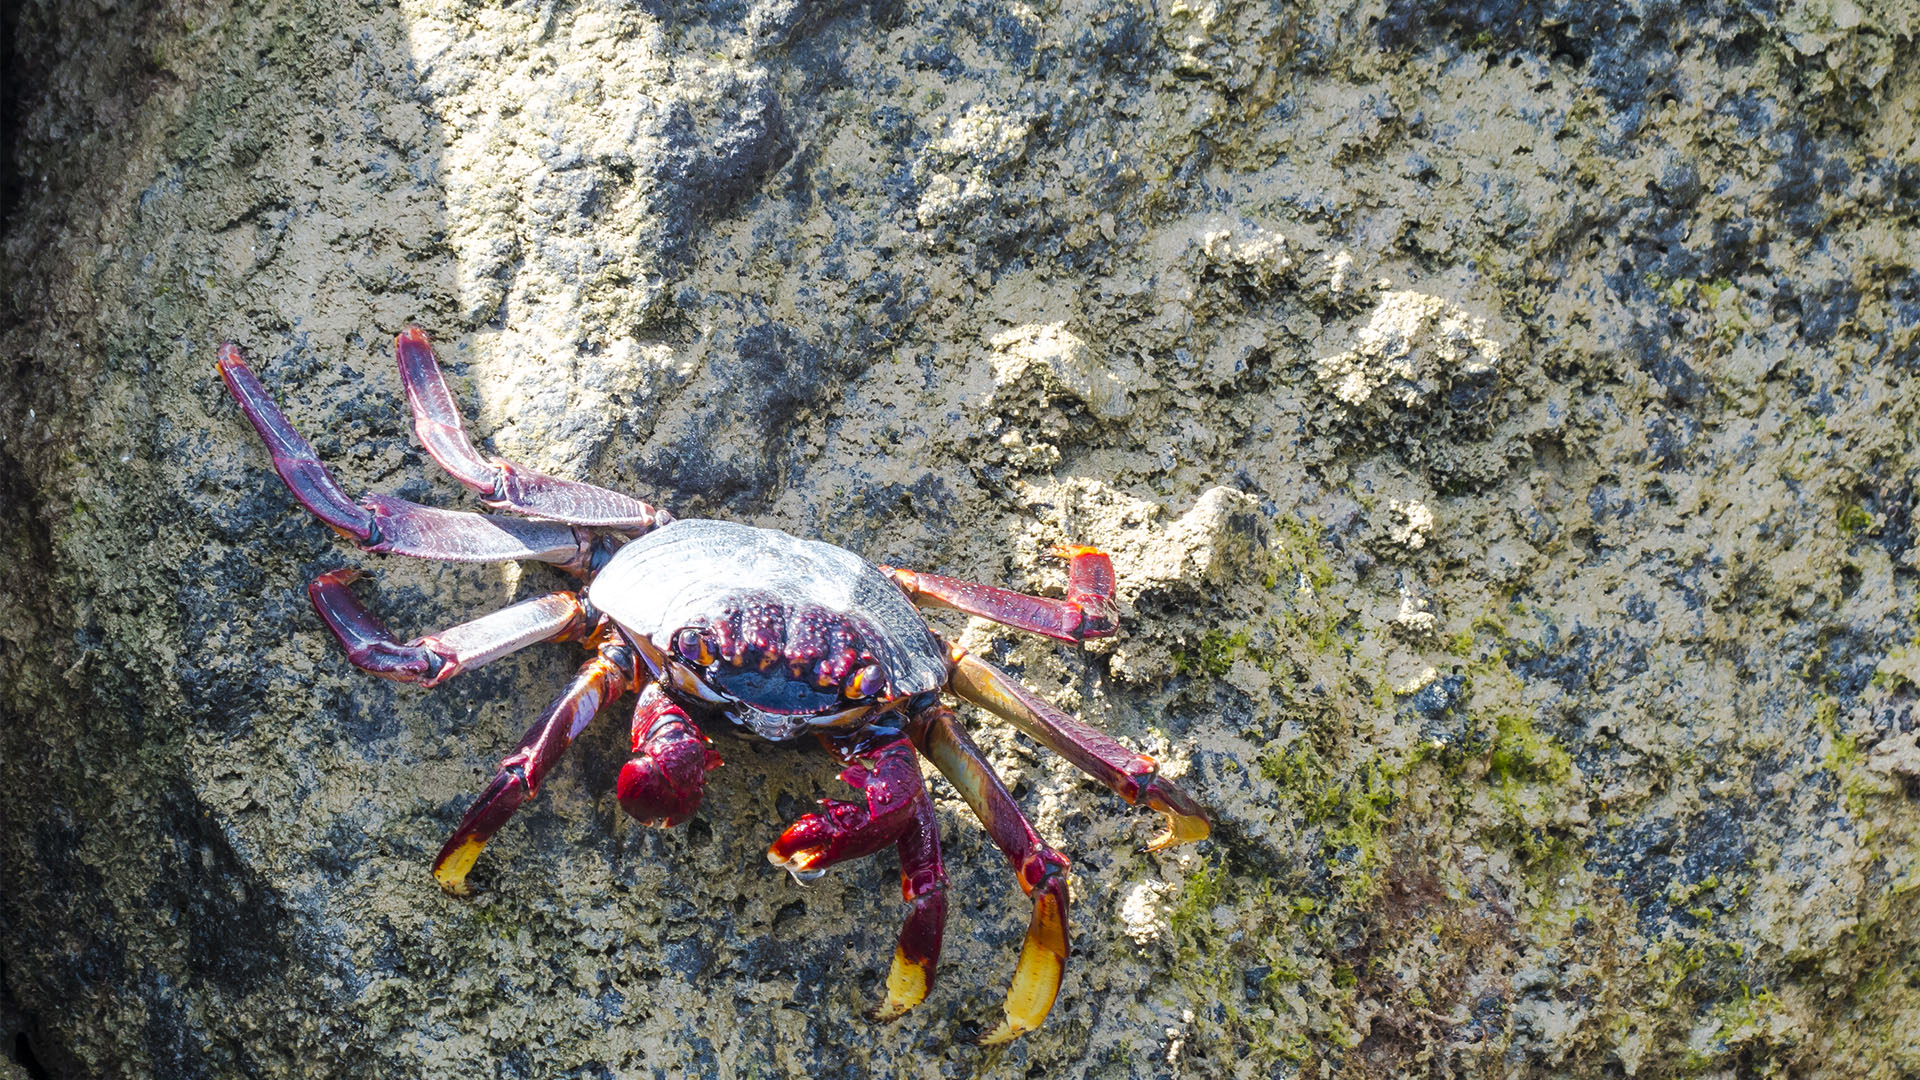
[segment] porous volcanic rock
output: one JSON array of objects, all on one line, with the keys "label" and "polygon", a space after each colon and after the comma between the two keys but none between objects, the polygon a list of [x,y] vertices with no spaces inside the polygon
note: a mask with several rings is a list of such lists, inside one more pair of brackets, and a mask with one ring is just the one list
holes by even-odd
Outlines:
[{"label": "porous volcanic rock", "polygon": [[[1913,2],[1293,2],[451,3],[34,1],[0,10],[0,244],[0,1075],[36,1077],[717,1077],[1894,1076],[1920,1073],[1920,736],[1914,488],[1920,473],[1920,11]],[[978,715],[977,737],[1042,831],[1073,858],[1075,957],[1047,1026],[991,1056],[960,1036],[998,1008],[1028,905],[952,789],[934,780],[954,886],[943,977],[922,1009],[887,1027],[867,1023],[902,910],[890,854],[798,887],[761,854],[784,823],[841,787],[825,754],[716,735],[725,762],[689,827],[638,828],[613,800],[626,718],[611,708],[481,859],[472,900],[442,896],[426,866],[478,786],[579,660],[571,645],[538,646],[424,693],[357,674],[305,607],[303,583],[342,564],[368,568],[362,595],[403,632],[427,632],[557,584],[547,567],[456,566],[359,555],[293,503],[213,372],[216,345],[237,340],[348,487],[471,506],[412,442],[388,343],[410,321],[430,330],[482,445],[537,467],[629,490],[673,508],[834,540],[877,559],[1046,592],[1062,585],[1050,546],[1084,541],[1115,553],[1125,629],[1084,651],[946,617],[935,625],[1166,764],[1217,816],[1209,842],[1143,856],[1149,817]]]}]

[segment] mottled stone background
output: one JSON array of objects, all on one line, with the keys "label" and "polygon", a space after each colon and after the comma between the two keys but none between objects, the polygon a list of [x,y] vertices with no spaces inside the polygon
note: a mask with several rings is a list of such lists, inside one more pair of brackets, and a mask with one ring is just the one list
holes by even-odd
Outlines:
[{"label": "mottled stone background", "polygon": [[[1839,0],[1539,0],[545,3],[26,0],[0,8],[0,218],[0,1077],[1912,1076],[1920,1072],[1920,768],[1914,493],[1920,474],[1920,5]],[[1045,591],[1062,582],[1044,550],[1070,538],[1115,552],[1127,629],[1083,654],[988,626],[939,621],[1061,703],[1164,759],[1218,815],[1211,842],[1145,857],[1146,816],[982,718],[979,737],[1044,832],[1075,858],[1077,955],[1048,1026],[996,1057],[958,1038],[997,1008],[1027,916],[1016,886],[949,787],[936,783],[955,886],[945,973],[928,1004],[895,1026],[865,1024],[902,910],[890,855],[800,889],[761,857],[780,826],[838,786],[825,756],[728,739],[701,816],[671,833],[632,826],[611,797],[626,722],[611,709],[481,861],[474,901],[441,896],[425,868],[469,798],[579,657],[546,645],[424,693],[353,673],[305,607],[304,580],[343,563],[370,567],[369,603],[418,633],[555,585],[545,567],[461,567],[359,556],[292,503],[213,373],[217,342],[239,340],[348,485],[469,506],[411,442],[387,343],[410,320],[432,331],[486,446],[700,513],[827,538],[881,559]]]}]

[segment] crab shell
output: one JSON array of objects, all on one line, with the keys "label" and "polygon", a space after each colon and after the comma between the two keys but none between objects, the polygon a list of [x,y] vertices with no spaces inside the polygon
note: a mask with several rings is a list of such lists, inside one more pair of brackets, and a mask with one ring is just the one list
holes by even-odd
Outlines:
[{"label": "crab shell", "polygon": [[774,628],[766,645],[823,640],[835,633],[880,666],[886,680],[883,701],[898,701],[943,688],[951,671],[948,652],[898,586],[875,565],[842,548],[777,531],[708,519],[678,519],[623,546],[587,588],[588,601],[622,628],[661,678],[681,696],[718,708],[752,733],[775,742],[790,739],[814,729],[843,726],[871,710],[869,705],[850,707],[830,689],[810,694],[811,686],[797,679],[756,680],[722,660],[699,672],[675,655],[675,638],[682,630],[710,628],[748,608],[785,625]]}]

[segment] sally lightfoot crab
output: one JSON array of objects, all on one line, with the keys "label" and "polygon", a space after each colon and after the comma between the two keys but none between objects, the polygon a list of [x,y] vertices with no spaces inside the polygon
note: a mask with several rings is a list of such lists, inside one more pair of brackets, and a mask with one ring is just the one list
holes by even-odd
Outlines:
[{"label": "sally lightfoot crab", "polygon": [[767,858],[803,881],[892,845],[899,854],[907,913],[875,1020],[894,1020],[926,998],[943,940],[946,884],[934,811],[917,760],[924,755],[952,782],[1012,865],[1034,909],[1001,1021],[979,1041],[999,1044],[1037,1027],[1052,1008],[1068,957],[1068,860],[1038,836],[942,697],[943,691],[995,713],[1136,805],[1143,802],[1166,818],[1149,849],[1202,839],[1210,828],[1201,806],[1157,772],[1156,762],[1050,706],[1003,671],[934,634],[915,605],[949,608],[1073,644],[1115,631],[1114,576],[1109,557],[1087,546],[1057,549],[1069,568],[1065,599],[1041,598],[934,574],[877,566],[837,546],[716,520],[680,519],[627,495],[530,470],[473,448],[425,334],[412,326],[395,339],[398,365],[418,437],[433,460],[492,507],[521,517],[442,510],[375,493],[350,499],[273,402],[234,344],[222,345],[217,363],[225,384],[271,452],[274,468],[303,506],[366,551],[462,562],[533,560],[551,563],[582,581],[581,589],[547,593],[429,636],[400,641],[348,591],[357,570],[330,571],[309,584],[310,600],[353,664],[375,676],[429,687],[537,641],[578,640],[592,655],[507,757],[439,852],[432,873],[446,891],[461,896],[477,856],[603,706],[633,690],[632,754],[616,780],[618,803],[640,822],[670,826],[688,821],[700,803],[707,773],[719,764],[700,725],[723,722],[771,742],[811,736],[837,756],[861,801],[824,800],[774,840]]}]

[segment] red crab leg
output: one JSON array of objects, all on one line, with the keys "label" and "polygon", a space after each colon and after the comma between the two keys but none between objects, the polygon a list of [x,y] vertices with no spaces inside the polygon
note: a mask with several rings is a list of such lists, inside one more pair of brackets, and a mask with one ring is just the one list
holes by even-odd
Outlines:
[{"label": "red crab leg", "polygon": [[993,586],[945,576],[882,566],[915,603],[944,607],[1070,643],[1110,635],[1118,628],[1118,613],[1114,598],[1115,578],[1109,557],[1090,546],[1056,547],[1051,553],[1069,560],[1067,596],[1065,600],[1036,597]]},{"label": "red crab leg", "polygon": [[425,332],[411,325],[395,338],[395,354],[413,417],[416,435],[436,462],[462,484],[479,494],[486,506],[572,524],[641,532],[672,520],[671,516],[633,497],[587,483],[553,477],[496,457],[483,458],[474,448],[464,430],[462,418],[449,390]]},{"label": "red crab leg", "polygon": [[923,1001],[932,984],[944,933],[946,877],[940,856],[937,821],[920,773],[918,754],[905,736],[875,746],[871,740],[827,742],[848,764],[839,777],[865,795],[866,803],[821,799],[821,813],[809,813],[792,824],[768,849],[768,861],[791,872],[797,881],[812,881],[834,864],[871,855],[892,843],[901,858],[902,896],[911,907],[899,935],[887,982],[887,999],[867,1014],[878,1023],[895,1020]]},{"label": "red crab leg", "polygon": [[879,1023],[897,1019],[924,1000],[931,986],[941,950],[945,924],[947,879],[941,857],[937,820],[933,805],[923,788],[913,807],[913,818],[896,842],[901,865],[903,899],[911,908],[901,928],[886,984],[887,1000],[868,1012],[868,1019]]},{"label": "red crab leg", "polygon": [[899,936],[887,983],[887,999],[868,1014],[870,1019],[882,1022],[896,1019],[925,999],[936,968],[944,929],[946,875],[940,858],[937,821],[920,774],[917,755],[910,741],[902,737],[878,746],[829,743],[850,763],[839,777],[866,796],[866,805],[838,800],[821,800],[822,813],[808,814],[794,823],[769,847],[768,861],[793,873],[797,880],[812,880],[833,864],[873,854],[890,843],[899,851],[902,869],[902,895],[911,908]]},{"label": "red crab leg", "polygon": [[526,799],[535,796],[543,779],[578,734],[605,703],[622,695],[630,683],[634,660],[632,650],[617,639],[603,638],[596,654],[582,665],[568,686],[526,732],[516,749],[502,761],[495,777],[468,810],[433,862],[433,875],[446,892],[461,896],[470,895],[465,878],[484,846]]},{"label": "red crab leg", "polygon": [[616,795],[624,810],[641,823],[666,827],[679,825],[692,817],[701,801],[708,772],[722,764],[720,756],[709,748],[707,738],[678,704],[668,697],[657,682],[644,688],[636,706],[632,729],[632,758],[624,765],[616,783]]},{"label": "red crab leg", "polygon": [[1152,757],[1135,752],[1109,736],[1055,708],[997,667],[955,648],[956,664],[948,688],[961,698],[997,714],[1133,804],[1145,803],[1165,816],[1165,828],[1146,844],[1146,850],[1159,850],[1175,844],[1195,842],[1210,835],[1210,823],[1199,804],[1170,781],[1158,776],[1158,764]]},{"label": "red crab leg", "polygon": [[1004,1004],[1004,1019],[994,1028],[977,1039],[983,1046],[1004,1043],[1039,1027],[1049,1012],[1060,988],[1068,952],[1068,859],[1048,846],[1035,831],[948,706],[935,704],[914,714],[907,729],[915,744],[954,785],[1014,867],[1023,890],[1034,899],[1034,908],[1018,966]]},{"label": "red crab leg", "polygon": [[312,605],[356,667],[385,679],[434,687],[457,674],[534,643],[576,637],[585,629],[586,612],[577,594],[558,591],[521,602],[435,634],[402,643],[352,595],[347,586],[361,575],[358,569],[341,569],[321,575],[307,586]]},{"label": "red crab leg", "polygon": [[275,469],[302,505],[364,550],[450,561],[490,562],[532,559],[584,570],[593,557],[593,539],[586,531],[554,522],[529,521],[432,508],[388,496],[367,493],[357,502],[348,497],[319,460],[310,443],[296,431],[246,364],[237,346],[227,342],[220,349],[218,365],[225,384],[270,451]]}]

